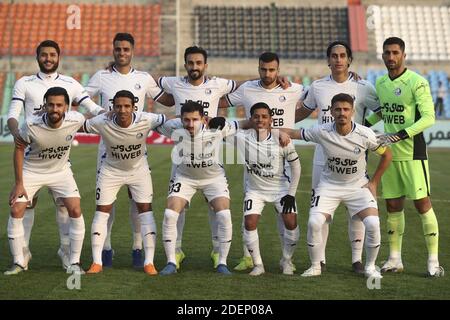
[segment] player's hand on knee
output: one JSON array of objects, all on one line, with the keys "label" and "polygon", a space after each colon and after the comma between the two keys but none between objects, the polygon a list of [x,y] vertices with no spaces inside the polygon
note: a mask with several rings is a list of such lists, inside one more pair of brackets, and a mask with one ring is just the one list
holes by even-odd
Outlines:
[{"label": "player's hand on knee", "polygon": [[215,117],[211,119],[210,118],[208,125],[209,128],[211,129],[215,129],[222,130],[220,129],[224,128],[225,124],[226,121],[224,117]]},{"label": "player's hand on knee", "polygon": [[288,194],[281,198],[280,203],[283,207],[282,212],[283,214],[287,214],[292,212],[296,212],[296,208],[295,197]]},{"label": "player's hand on knee", "polygon": [[14,205],[19,197],[20,198],[25,197],[28,201],[28,196],[24,187],[23,188],[23,184],[15,184],[9,196],[9,203],[10,207],[14,206]]}]

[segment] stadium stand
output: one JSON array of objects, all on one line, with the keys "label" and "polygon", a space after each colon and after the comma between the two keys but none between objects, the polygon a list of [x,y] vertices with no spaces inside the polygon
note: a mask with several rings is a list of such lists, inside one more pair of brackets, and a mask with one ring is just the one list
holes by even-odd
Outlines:
[{"label": "stadium stand", "polygon": [[[450,6],[371,6],[373,13],[375,33],[375,40],[377,44],[381,43],[386,38],[390,36],[398,36],[404,40],[406,44],[406,50],[411,53],[409,57],[411,60],[434,61],[439,61],[450,60]],[[381,58],[382,48],[377,45],[377,55]]]},{"label": "stadium stand", "polygon": [[282,58],[297,59],[319,59],[324,58],[324,52],[329,42],[338,39],[349,41],[347,7],[278,7],[274,6],[248,7],[229,6],[225,7],[219,6],[195,6],[194,15],[199,25],[199,29],[205,31],[200,33],[198,41],[199,45],[209,49],[209,53],[213,57],[248,58],[257,57],[261,52],[269,50],[278,52]]},{"label": "stadium stand", "polygon": [[63,49],[64,56],[103,56],[112,54],[110,41],[116,32],[129,32],[133,34],[137,42],[143,44],[134,51],[136,56],[160,56],[160,21],[161,11],[160,4],[140,5],[93,4],[83,3],[79,5],[82,16],[80,29],[66,26],[70,15],[69,4],[53,3],[0,3],[0,29],[5,31],[0,34],[0,55],[10,54],[15,55],[34,55],[36,46],[43,39],[50,38],[58,42]]}]

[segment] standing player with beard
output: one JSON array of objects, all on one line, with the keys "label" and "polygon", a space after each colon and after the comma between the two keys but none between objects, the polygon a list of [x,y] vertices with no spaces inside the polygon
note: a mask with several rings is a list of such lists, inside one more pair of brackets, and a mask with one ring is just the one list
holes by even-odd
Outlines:
[{"label": "standing player with beard", "polygon": [[[49,88],[57,86],[66,89],[69,97],[69,108],[72,101],[76,102],[93,114],[97,114],[103,112],[101,107],[95,104],[81,85],[73,78],[57,73],[60,59],[60,49],[57,43],[51,40],[45,40],[39,44],[36,50],[36,57],[40,70],[37,74],[23,77],[18,80],[15,84],[7,122],[9,129],[16,143],[26,145],[20,135],[18,122],[22,110],[24,110],[25,120],[43,108],[43,101],[44,95]],[[60,238],[60,246],[58,253],[61,259],[64,268],[69,267],[69,242],[70,244],[69,231],[70,221],[66,207],[55,198],[57,210],[56,217],[58,223]],[[23,221],[24,231],[24,252],[26,259],[31,259],[31,254],[29,251],[29,244],[31,231],[34,221],[34,207],[37,202],[37,195],[36,193],[31,206],[25,210]]]},{"label": "standing player with beard", "polygon": [[28,202],[36,201],[34,195],[43,187],[47,186],[51,192],[55,201],[61,200],[67,211],[69,222],[68,238],[69,238],[67,257],[68,261],[67,272],[84,273],[80,266],[80,258],[85,231],[85,226],[80,205],[80,195],[70,167],[69,156],[71,144],[76,133],[84,122],[84,116],[77,112],[67,112],[70,101],[67,91],[60,87],[53,87],[46,91],[43,99],[45,112],[40,116],[29,115],[26,122],[18,133],[20,139],[30,145],[25,149],[22,144],[16,144],[14,152],[15,184],[11,192],[9,202],[11,209],[7,230],[10,247],[14,260],[13,266],[4,275],[14,275],[28,269],[28,260],[27,253],[22,249],[26,246],[24,237],[25,233],[23,221]]},{"label": "standing player with beard", "polygon": [[428,81],[416,73],[406,68],[405,63],[405,43],[401,38],[392,37],[384,40],[382,57],[388,71],[386,75],[377,79],[376,88],[380,101],[385,134],[381,138],[386,145],[392,144],[393,162],[382,179],[382,195],[385,200],[388,213],[387,224],[390,254],[388,260],[382,267],[381,272],[403,272],[403,265],[401,256],[402,240],[405,226],[404,207],[406,198],[412,199],[421,220],[428,254],[427,273],[429,277],[439,277],[444,276],[444,269],[439,264],[438,256],[439,234],[438,222],[431,203],[430,194],[430,179],[426,143],[423,135],[423,131],[434,124],[435,115],[433,102]]},{"label": "standing player with beard", "polygon": [[[181,107],[190,101],[199,103],[203,107],[204,117],[216,117],[218,112],[219,99],[223,96],[234,91],[237,85],[235,81],[214,77],[210,78],[205,75],[208,66],[207,61],[207,52],[203,49],[196,46],[186,48],[184,55],[185,62],[184,66],[187,72],[186,77],[161,77],[158,81],[159,86],[166,92],[173,95],[175,103],[175,113],[177,117],[181,117]],[[217,267],[219,259],[219,245],[217,233],[217,224],[215,211],[209,206],[209,220],[212,236],[213,249],[211,253],[211,257],[215,268]],[[184,259],[185,255],[181,248],[183,231],[185,222],[185,210],[183,209],[178,216],[177,225],[176,260],[177,269],[179,269],[181,263]],[[171,179],[174,177],[175,167],[172,167]]]},{"label": "standing player with beard", "polygon": [[[265,52],[259,58],[259,66],[258,68],[260,79],[247,81],[240,85],[238,89],[220,100],[220,107],[244,105],[247,119],[251,117],[250,111],[252,106],[259,102],[263,102],[271,107],[272,114],[272,129],[287,128],[291,129],[295,127],[295,114],[296,106],[302,96],[303,90],[303,86],[295,83],[286,88],[282,88],[278,81],[279,73],[279,66],[280,62],[277,54],[270,52]],[[239,271],[245,270],[253,267],[252,259],[245,245],[244,247],[244,255],[235,269]],[[284,239],[285,229],[282,215],[278,212],[277,217],[277,223],[282,249],[284,246]],[[280,268],[290,274],[292,274],[290,270],[295,270],[295,267],[290,260],[280,259]],[[288,166],[285,173],[289,174]],[[244,230],[244,223],[241,228]]]},{"label": "standing player with beard", "polygon": [[[132,35],[128,33],[117,33],[113,40],[113,49],[114,63],[109,70],[98,70],[91,78],[86,86],[86,90],[92,98],[99,94],[101,106],[108,111],[112,110],[113,102],[113,98],[118,91],[125,90],[132,92],[136,100],[134,103],[134,111],[140,112],[144,111],[145,100],[147,96],[167,106],[172,106],[174,103],[173,98],[158,87],[152,76],[146,72],[136,70],[131,65],[134,52],[134,47],[135,43]],[[141,228],[136,204],[131,197],[131,193],[128,192],[130,200],[130,218],[133,235],[132,256],[132,263],[134,267],[139,268],[143,267]],[[107,234],[102,252],[102,262],[104,267],[112,267],[113,251],[111,243],[111,232],[114,221],[115,213],[115,207],[114,205],[109,216],[107,227]],[[106,153],[105,146],[102,140],[99,146],[97,161],[97,172],[99,171],[101,163],[106,158]]]},{"label": "standing player with beard", "polygon": [[[379,111],[379,103],[375,89],[367,80],[355,79],[355,75],[349,72],[349,67],[353,59],[352,52],[348,44],[342,41],[336,41],[329,44],[327,51],[327,61],[331,71],[331,74],[315,81],[311,85],[307,93],[305,98],[301,103],[301,107],[297,109],[295,121],[298,122],[306,118],[315,110],[319,110],[317,119],[319,125],[329,123],[335,121],[331,114],[331,100],[333,96],[339,93],[346,93],[354,98],[354,121],[359,124],[363,124],[368,110],[375,112]],[[364,225],[359,218],[349,216],[348,232],[352,250],[352,268],[355,273],[364,273],[364,268],[362,261],[362,257],[364,238]],[[312,197],[315,197],[315,190],[319,182],[321,174],[324,170],[326,162],[321,144],[316,144],[314,155],[312,178]],[[329,230],[329,223],[327,222],[322,225],[321,262],[322,269],[325,269],[326,257],[325,253]]]}]

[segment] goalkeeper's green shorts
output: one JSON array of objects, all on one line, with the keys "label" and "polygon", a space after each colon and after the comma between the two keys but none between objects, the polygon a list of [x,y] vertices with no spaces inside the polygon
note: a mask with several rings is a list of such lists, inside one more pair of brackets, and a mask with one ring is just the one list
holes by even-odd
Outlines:
[{"label": "goalkeeper's green shorts", "polygon": [[411,160],[407,161],[393,161],[383,175],[381,180],[382,184],[382,197],[385,199],[392,199],[404,196],[410,199],[415,200],[421,199],[430,196],[430,181],[428,164],[428,160]]}]

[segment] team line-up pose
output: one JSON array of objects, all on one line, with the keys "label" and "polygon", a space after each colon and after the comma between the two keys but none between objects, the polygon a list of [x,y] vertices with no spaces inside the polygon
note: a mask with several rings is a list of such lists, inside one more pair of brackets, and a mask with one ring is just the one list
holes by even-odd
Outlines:
[{"label": "team line-up pose", "polygon": [[[147,73],[135,70],[131,65],[135,44],[132,35],[120,32],[113,39],[114,64],[94,74],[85,89],[73,79],[56,73],[60,57],[59,45],[51,40],[44,40],[36,50],[40,73],[22,78],[16,83],[8,117],[8,124],[15,141],[14,157],[15,181],[9,200],[11,209],[7,229],[13,264],[4,275],[14,275],[28,270],[31,257],[29,246],[38,191],[47,186],[57,207],[57,220],[60,232],[60,246],[58,253],[67,272],[84,274],[80,260],[85,231],[79,193],[69,161],[70,150],[76,131],[101,135],[97,164],[96,193],[96,210],[91,228],[92,263],[86,274],[97,274],[112,266],[111,230],[115,214],[114,203],[121,186],[127,186],[130,199],[130,215],[133,235],[132,265],[151,276],[158,275],[154,260],[157,226],[152,209],[153,187],[147,157],[146,137],[152,129],[173,139],[172,170],[162,228],[162,238],[168,264],[158,273],[164,275],[176,274],[186,254],[180,248],[187,207],[193,195],[200,189],[207,201],[213,246],[211,254],[214,267],[219,274],[230,275],[227,260],[232,240],[232,230],[229,189],[219,152],[224,139],[235,147],[244,167],[244,194],[242,232],[245,253],[235,270],[251,269],[250,276],[258,276],[266,273],[259,247],[258,223],[265,204],[272,203],[275,208],[282,255],[280,265],[283,274],[293,275],[296,269],[292,259],[301,233],[297,220],[296,192],[300,179],[300,158],[289,138],[316,142],[311,201],[307,232],[307,242],[311,267],[302,273],[303,277],[320,276],[326,269],[325,251],[329,224],[339,203],[344,201],[349,217],[349,237],[352,244],[352,265],[354,272],[381,279],[381,272],[402,272],[401,245],[404,228],[404,197],[412,198],[421,217],[429,256],[427,267],[428,276],[439,277],[445,274],[438,261],[438,223],[431,205],[427,156],[422,131],[434,123],[434,109],[427,81],[404,66],[404,42],[397,37],[387,38],[383,45],[383,58],[389,73],[378,80],[375,88],[348,70],[353,58],[350,46],[341,41],[332,42],[327,49],[327,61],[332,74],[316,81],[307,89],[279,78],[280,61],[276,53],[266,52],[259,57],[259,79],[242,82],[206,76],[207,52],[196,46],[187,48],[184,56],[187,75],[183,77],[162,77],[157,82]],[[389,259],[379,271],[375,264],[381,242],[376,194],[380,180],[388,214]],[[145,95],[169,107],[175,105],[177,119],[168,120],[162,115],[143,111]],[[229,121],[217,115],[218,109],[236,105],[245,106],[247,120]],[[295,124],[308,116],[319,108],[318,125],[309,129],[294,129]],[[372,177],[367,171],[367,149],[382,156]],[[81,113],[69,110],[72,100],[87,108],[94,117],[87,120]],[[369,127],[382,118],[386,133],[377,136]],[[19,127],[19,117],[23,104],[26,121]],[[366,249],[366,263],[362,264],[363,242]],[[101,107],[89,98],[99,95]]]}]

